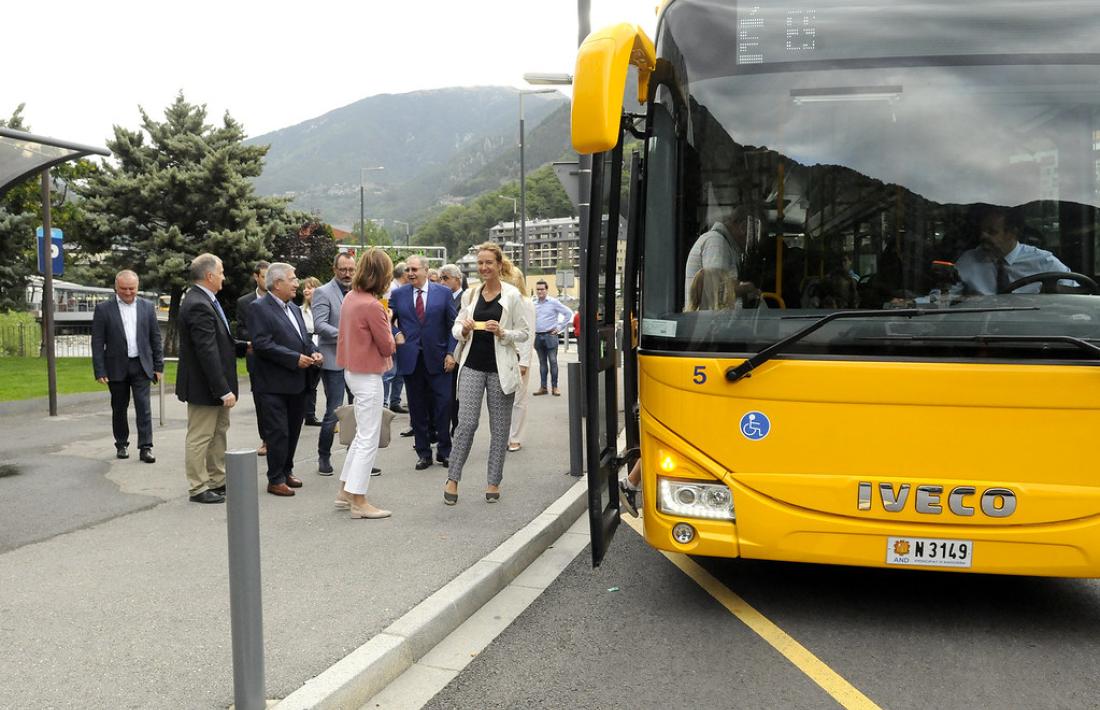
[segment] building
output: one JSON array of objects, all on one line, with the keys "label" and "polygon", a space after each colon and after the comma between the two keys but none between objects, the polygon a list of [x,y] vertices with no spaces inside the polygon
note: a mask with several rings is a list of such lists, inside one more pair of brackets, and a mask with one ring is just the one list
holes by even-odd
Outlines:
[{"label": "building", "polygon": [[[579,218],[575,217],[528,220],[526,224],[526,235],[528,242],[528,271],[535,273],[548,273],[560,269],[578,269],[580,264]],[[489,239],[500,244],[505,254],[516,264],[522,264],[522,246],[521,235],[517,233],[517,222],[501,222],[489,229]]]},{"label": "building", "polygon": [[[579,217],[574,217],[528,220],[526,230],[528,245],[528,273],[533,274],[546,274],[565,269],[571,269],[576,273],[580,272],[580,262]],[[501,222],[489,229],[489,239],[501,245],[503,253],[516,264],[522,264],[522,238],[516,231],[516,222]],[[625,257],[626,220],[620,219],[618,238],[617,271],[621,273]],[[476,272],[476,257],[472,263]]]}]

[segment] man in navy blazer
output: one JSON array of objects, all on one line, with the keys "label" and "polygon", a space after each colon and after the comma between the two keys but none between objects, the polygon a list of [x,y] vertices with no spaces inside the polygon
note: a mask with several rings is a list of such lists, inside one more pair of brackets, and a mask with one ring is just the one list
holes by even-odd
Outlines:
[{"label": "man in navy blazer", "polygon": [[280,496],[294,496],[294,489],[302,486],[302,481],[293,475],[294,456],[305,415],[305,399],[307,384],[307,369],[323,363],[323,357],[313,344],[300,310],[292,301],[298,290],[298,279],[293,266],[283,263],[272,263],[266,273],[267,296],[258,299],[246,309],[246,318],[254,355],[251,377],[252,390],[263,410],[263,439],[267,446],[268,492]]},{"label": "man in navy blazer", "polygon": [[160,381],[164,368],[162,340],[153,304],[137,297],[139,278],[132,270],[122,270],[115,277],[116,298],[97,304],[93,315],[92,330],[92,355],[94,374],[98,382],[108,386],[111,395],[112,425],[116,448],[116,456],[121,459],[128,458],[129,434],[127,415],[132,391],[134,403],[141,461],[148,463],[156,462],[152,452],[152,429],[150,399],[150,381]]},{"label": "man in navy blazer", "polygon": [[406,272],[410,282],[392,292],[389,304],[396,321],[395,336],[399,333],[403,338],[396,351],[396,372],[404,377],[418,461],[415,469],[424,470],[432,464],[429,424],[433,424],[437,435],[436,460],[444,466],[448,465],[451,448],[450,426],[451,374],[455,366],[453,355],[456,342],[450,331],[458,313],[450,288],[428,281],[428,266],[425,258],[415,255],[406,259]]}]

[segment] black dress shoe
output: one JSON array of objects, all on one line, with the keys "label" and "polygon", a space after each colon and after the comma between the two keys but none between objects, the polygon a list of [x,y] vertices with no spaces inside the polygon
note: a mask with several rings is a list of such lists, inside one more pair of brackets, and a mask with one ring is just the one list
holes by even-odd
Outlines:
[{"label": "black dress shoe", "polygon": [[155,463],[156,460],[152,453],[151,448],[141,448],[139,457],[142,462],[149,463]]},{"label": "black dress shoe", "polygon": [[226,495],[226,485],[222,484],[224,485],[209,490],[211,490],[216,493],[222,495]]},{"label": "black dress shoe", "polygon": [[410,429],[403,431],[398,434],[402,437],[411,437],[415,434],[412,428],[408,428]]},{"label": "black dress shoe", "polygon": [[430,458],[420,458],[416,464],[415,467],[416,470],[424,470],[428,468],[433,464]]},{"label": "black dress shoe", "polygon": [[436,460],[439,464],[445,467],[449,466],[449,457],[437,457]]},{"label": "black dress shoe", "polygon": [[392,412],[397,413],[408,413],[408,410],[399,403],[391,404],[389,408]]},{"label": "black dress shoe", "polygon": [[381,468],[373,467],[370,475],[373,477],[380,476],[382,472]]},{"label": "black dress shoe", "polygon": [[126,446],[116,446],[116,457],[119,459],[128,459],[129,457],[128,451]]},{"label": "black dress shoe", "polygon": [[318,427],[322,426],[322,421],[314,417],[305,419],[304,424],[306,426],[311,426]]},{"label": "black dress shoe", "polygon": [[318,466],[318,473],[321,475],[333,475],[334,470],[331,464],[330,455],[319,455]]},{"label": "black dress shoe", "polygon": [[224,503],[225,497],[212,490],[206,490],[194,495],[190,496],[190,501],[193,502],[207,504],[211,504]]}]

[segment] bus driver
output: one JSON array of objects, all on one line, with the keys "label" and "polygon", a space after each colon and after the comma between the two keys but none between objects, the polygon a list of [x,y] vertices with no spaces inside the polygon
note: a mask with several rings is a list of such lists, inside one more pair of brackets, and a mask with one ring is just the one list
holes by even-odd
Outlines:
[{"label": "bus driver", "polygon": [[[957,261],[956,266],[964,293],[970,295],[978,294],[987,295],[1007,292],[1008,285],[1024,277],[1046,272],[1070,272],[1069,268],[1050,252],[1018,241],[1018,235],[1023,227],[1022,216],[1019,210],[993,207],[985,210],[980,219],[979,245],[962,253]],[[1038,293],[1042,285],[1037,282],[1015,289],[1016,293]],[[1077,282],[1070,280],[1060,280],[1058,285],[1075,286]]]}]

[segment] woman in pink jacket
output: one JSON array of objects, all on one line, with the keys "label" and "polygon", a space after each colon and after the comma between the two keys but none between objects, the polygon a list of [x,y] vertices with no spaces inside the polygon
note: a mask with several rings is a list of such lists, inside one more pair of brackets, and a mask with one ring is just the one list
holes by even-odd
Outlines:
[{"label": "woman in pink jacket", "polygon": [[356,434],[344,462],[340,477],[342,484],[336,502],[337,508],[350,508],[352,518],[376,519],[389,517],[392,512],[375,507],[365,498],[377,454],[382,416],[383,391],[382,374],[391,368],[396,345],[391,329],[389,315],[381,301],[392,280],[393,265],[389,256],[378,248],[369,248],[359,260],[353,278],[352,288],[341,305],[336,357],[337,365],[344,369],[345,381],[354,398]]}]

